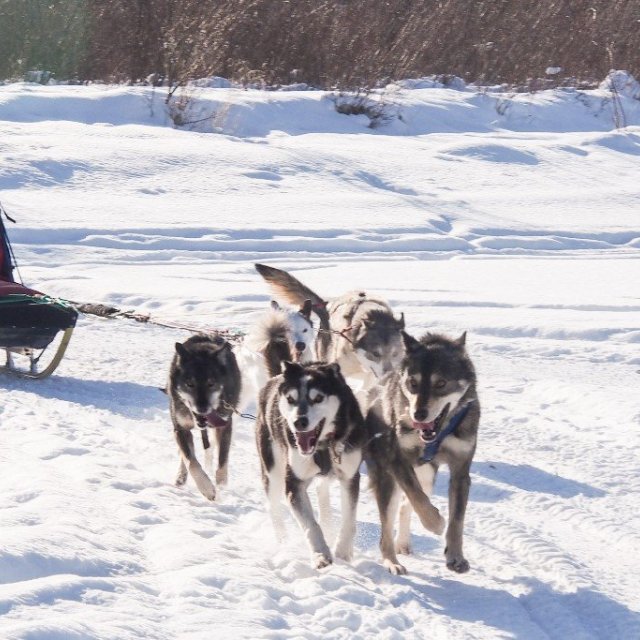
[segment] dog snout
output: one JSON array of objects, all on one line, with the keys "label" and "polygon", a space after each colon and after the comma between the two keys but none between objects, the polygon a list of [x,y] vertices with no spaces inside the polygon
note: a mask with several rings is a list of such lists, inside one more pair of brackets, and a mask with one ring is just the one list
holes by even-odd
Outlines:
[{"label": "dog snout", "polygon": [[416,422],[423,422],[426,420],[428,413],[426,409],[417,409],[414,413],[414,418]]},{"label": "dog snout", "polygon": [[305,350],[306,346],[306,345],[304,342],[300,341],[295,343],[295,348],[297,352],[301,353]]},{"label": "dog snout", "polygon": [[305,416],[299,416],[294,422],[294,427],[298,430],[303,430],[307,428],[309,424],[309,419]]}]

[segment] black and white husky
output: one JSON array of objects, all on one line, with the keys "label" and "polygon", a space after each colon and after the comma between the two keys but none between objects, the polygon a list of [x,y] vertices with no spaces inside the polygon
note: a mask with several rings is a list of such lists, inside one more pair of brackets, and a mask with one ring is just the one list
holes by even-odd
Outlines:
[{"label": "black and white husky", "polygon": [[285,534],[280,503],[285,496],[294,517],[304,533],[311,550],[313,566],[320,568],[330,565],[333,560],[325,536],[330,527],[330,513],[328,485],[325,481],[319,485],[319,499],[320,525],[316,520],[307,491],[312,480],[320,475],[325,479],[337,478],[341,486],[342,519],[334,551],[335,557],[346,560],[352,559],[360,476],[359,470],[366,441],[363,418],[354,395],[341,374],[338,364],[311,363],[307,365],[285,362],[283,373],[271,379],[260,393],[256,431],[256,441],[261,464],[263,481],[276,534],[281,540]]},{"label": "black and white husky", "polygon": [[297,308],[281,307],[276,301],[272,301],[270,308],[251,329],[242,344],[235,351],[244,382],[239,406],[243,410],[257,401],[258,394],[269,378],[279,374],[282,370],[282,362],[287,361],[305,363],[315,361],[315,337],[313,323],[311,319],[311,302],[307,299]]},{"label": "black and white husky", "polygon": [[170,411],[181,461],[175,485],[181,486],[186,482],[187,474],[191,475],[201,493],[210,501],[216,498],[216,488],[196,457],[193,430],[200,430],[205,453],[205,467],[211,475],[213,463],[213,453],[209,439],[210,434],[214,433],[218,449],[218,464],[215,476],[217,484],[226,484],[228,476],[228,458],[232,433],[232,414],[238,402],[241,388],[240,372],[233,352],[229,343],[219,336],[196,335],[181,343],[176,343],[170,370],[167,391],[170,401]]},{"label": "black and white husky", "polygon": [[310,300],[313,311],[318,315],[320,325],[316,347],[318,359],[339,363],[343,374],[349,381],[363,408],[369,391],[383,375],[398,366],[404,354],[401,332],[404,328],[404,315],[396,318],[387,302],[364,292],[350,292],[327,302],[288,272],[261,264],[255,264],[256,269],[267,282],[275,294],[292,304],[300,304],[305,300]]},{"label": "black and white husky", "polygon": [[[444,530],[444,521],[430,500],[433,483],[439,466],[446,463],[450,470],[448,522],[445,553],[447,568],[460,573],[468,571],[469,565],[463,554],[463,527],[470,486],[470,468],[476,446],[480,412],[474,367],[465,349],[465,334],[455,341],[440,335],[427,334],[419,341],[403,332],[406,354],[399,370],[385,378],[367,415],[366,421],[371,440],[367,456],[368,473],[378,505],[381,521],[381,536],[380,545],[384,564],[393,574],[406,573],[406,569],[398,561],[396,553],[410,554],[410,521],[412,510],[416,511],[424,527],[438,534]],[[393,526],[401,499],[398,534],[394,545]]]}]

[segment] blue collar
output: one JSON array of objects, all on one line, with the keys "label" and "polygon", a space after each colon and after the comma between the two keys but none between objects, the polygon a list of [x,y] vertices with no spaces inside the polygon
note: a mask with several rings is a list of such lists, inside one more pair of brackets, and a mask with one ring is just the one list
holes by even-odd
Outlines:
[{"label": "blue collar", "polygon": [[434,441],[427,444],[425,446],[419,461],[424,463],[429,462],[435,457],[439,450],[442,441],[448,436],[453,433],[465,417],[467,415],[471,402],[467,404],[459,411],[451,417],[446,427],[439,432]]}]

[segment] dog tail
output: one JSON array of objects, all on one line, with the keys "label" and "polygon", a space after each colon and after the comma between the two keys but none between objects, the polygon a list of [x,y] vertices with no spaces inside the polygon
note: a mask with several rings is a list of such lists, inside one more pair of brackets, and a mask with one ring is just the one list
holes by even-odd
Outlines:
[{"label": "dog tail", "polygon": [[268,284],[275,296],[282,298],[288,303],[302,306],[306,300],[311,300],[312,308],[319,320],[320,332],[318,336],[318,355],[322,360],[326,357],[331,341],[329,314],[327,310],[327,302],[292,275],[285,271],[256,262],[255,267],[258,272]]},{"label": "dog tail", "polygon": [[287,332],[288,328],[285,315],[280,311],[271,310],[265,314],[245,338],[245,343],[249,349],[262,353],[266,349],[269,344],[278,343],[288,343],[288,337]]}]

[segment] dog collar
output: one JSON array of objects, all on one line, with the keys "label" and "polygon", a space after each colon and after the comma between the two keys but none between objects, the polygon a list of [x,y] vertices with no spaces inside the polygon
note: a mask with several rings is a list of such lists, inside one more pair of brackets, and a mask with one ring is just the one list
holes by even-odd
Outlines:
[{"label": "dog collar", "polygon": [[467,414],[471,403],[471,402],[464,406],[461,410],[454,414],[449,421],[446,427],[439,432],[433,441],[425,445],[424,449],[419,459],[419,461],[424,463],[429,462],[435,457],[439,450],[442,441],[448,436],[452,434],[462,421]]}]

